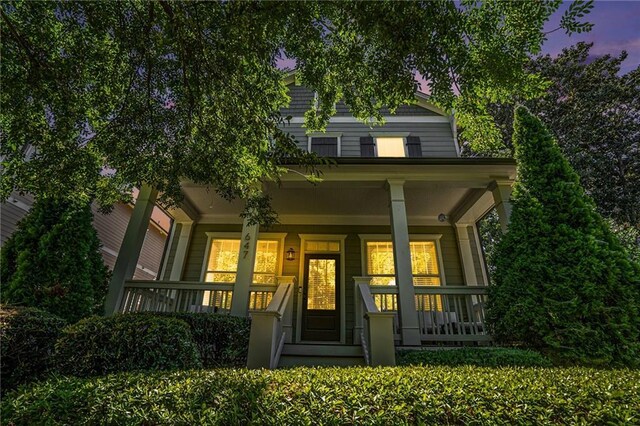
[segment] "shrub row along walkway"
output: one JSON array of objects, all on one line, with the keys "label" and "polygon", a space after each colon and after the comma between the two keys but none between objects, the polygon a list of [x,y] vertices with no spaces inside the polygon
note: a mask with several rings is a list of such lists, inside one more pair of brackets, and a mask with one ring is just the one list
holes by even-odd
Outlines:
[{"label": "shrub row along walkway", "polygon": [[2,403],[3,424],[233,424],[464,424],[475,423],[488,424],[640,424],[640,370],[598,370],[583,368],[501,368],[466,367],[397,367],[393,368],[338,368],[261,371],[238,369],[205,370],[167,373],[126,373],[91,379],[57,378],[7,396]]}]

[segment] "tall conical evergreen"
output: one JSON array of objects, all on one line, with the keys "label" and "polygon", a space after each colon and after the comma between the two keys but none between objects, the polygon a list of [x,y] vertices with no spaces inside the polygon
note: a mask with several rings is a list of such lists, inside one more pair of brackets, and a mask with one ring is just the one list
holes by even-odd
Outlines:
[{"label": "tall conical evergreen", "polygon": [[631,262],[627,253],[611,232],[580,185],[578,177],[562,154],[557,144],[543,124],[522,106],[515,112],[513,140],[518,164],[518,175],[512,196],[513,210],[509,229],[497,249],[494,283],[489,292],[488,319],[495,337],[499,342],[522,344],[550,352],[560,361],[599,364],[640,365],[640,266]]},{"label": "tall conical evergreen", "polygon": [[0,296],[2,303],[6,303],[39,308],[73,322],[90,315],[102,312],[108,283],[108,272],[99,250],[100,241],[92,224],[93,215],[89,204],[45,198],[37,200],[28,215],[20,222],[16,231],[6,242],[1,253],[1,279]]}]

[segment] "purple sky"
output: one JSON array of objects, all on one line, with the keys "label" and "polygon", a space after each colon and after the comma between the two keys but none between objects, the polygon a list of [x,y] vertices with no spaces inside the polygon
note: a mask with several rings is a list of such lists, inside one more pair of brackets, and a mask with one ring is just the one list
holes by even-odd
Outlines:
[{"label": "purple sky", "polygon": [[[548,35],[548,39],[543,46],[543,52],[555,56],[565,47],[575,44],[580,41],[593,42],[592,54],[597,55],[611,54],[616,56],[623,50],[627,50],[628,56],[622,67],[621,72],[626,73],[640,65],[640,1],[610,1],[600,0],[595,2],[592,11],[584,18],[595,25],[590,32],[568,36],[561,30]],[[547,31],[557,28],[561,15],[570,5],[566,1],[546,25]]]}]

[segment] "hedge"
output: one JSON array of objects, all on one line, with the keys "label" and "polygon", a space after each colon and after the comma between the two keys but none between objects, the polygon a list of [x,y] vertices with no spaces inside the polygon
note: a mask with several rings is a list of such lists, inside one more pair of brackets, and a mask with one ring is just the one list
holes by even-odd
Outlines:
[{"label": "hedge", "polygon": [[11,307],[3,306],[0,310],[0,360],[1,388],[3,393],[18,386],[18,385],[39,379],[48,373],[52,366],[52,357],[54,349],[54,345],[66,323],[63,319],[38,309]]},{"label": "hedge", "polygon": [[539,353],[529,350],[510,348],[458,348],[454,349],[432,350],[410,350],[398,351],[396,359],[398,365],[440,365],[457,366],[466,365],[490,367],[512,366],[531,367],[548,367],[552,366],[551,361]]},{"label": "hedge", "polygon": [[246,367],[250,330],[250,320],[246,318],[236,317],[228,315],[211,313],[153,313],[145,315],[172,317],[184,321],[189,325],[193,340],[197,348],[204,368],[225,367]]},{"label": "hedge", "polygon": [[239,369],[143,374],[121,374],[91,379],[56,378],[12,394],[2,402],[3,423],[15,425],[52,424],[382,424],[640,424],[640,372],[636,370],[600,370],[584,368],[487,368],[466,366],[460,367],[331,368],[318,369],[302,368],[272,371]]},{"label": "hedge", "polygon": [[150,315],[124,314],[111,317],[93,317],[82,320],[64,329],[61,337],[55,345],[55,358],[58,370],[61,374],[85,377],[127,371],[146,371],[197,368],[202,366],[199,355],[188,325],[183,321],[177,319]]}]

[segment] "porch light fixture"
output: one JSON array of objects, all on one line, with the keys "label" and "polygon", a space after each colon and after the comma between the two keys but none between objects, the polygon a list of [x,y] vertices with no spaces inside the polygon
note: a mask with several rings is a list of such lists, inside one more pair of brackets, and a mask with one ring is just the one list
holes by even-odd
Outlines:
[{"label": "porch light fixture", "polygon": [[443,222],[445,222],[448,218],[448,216],[443,213],[440,213],[438,216],[438,221]]},{"label": "porch light fixture", "polygon": [[289,248],[286,252],[286,258],[288,261],[292,261],[295,260],[295,251],[293,248]]}]

